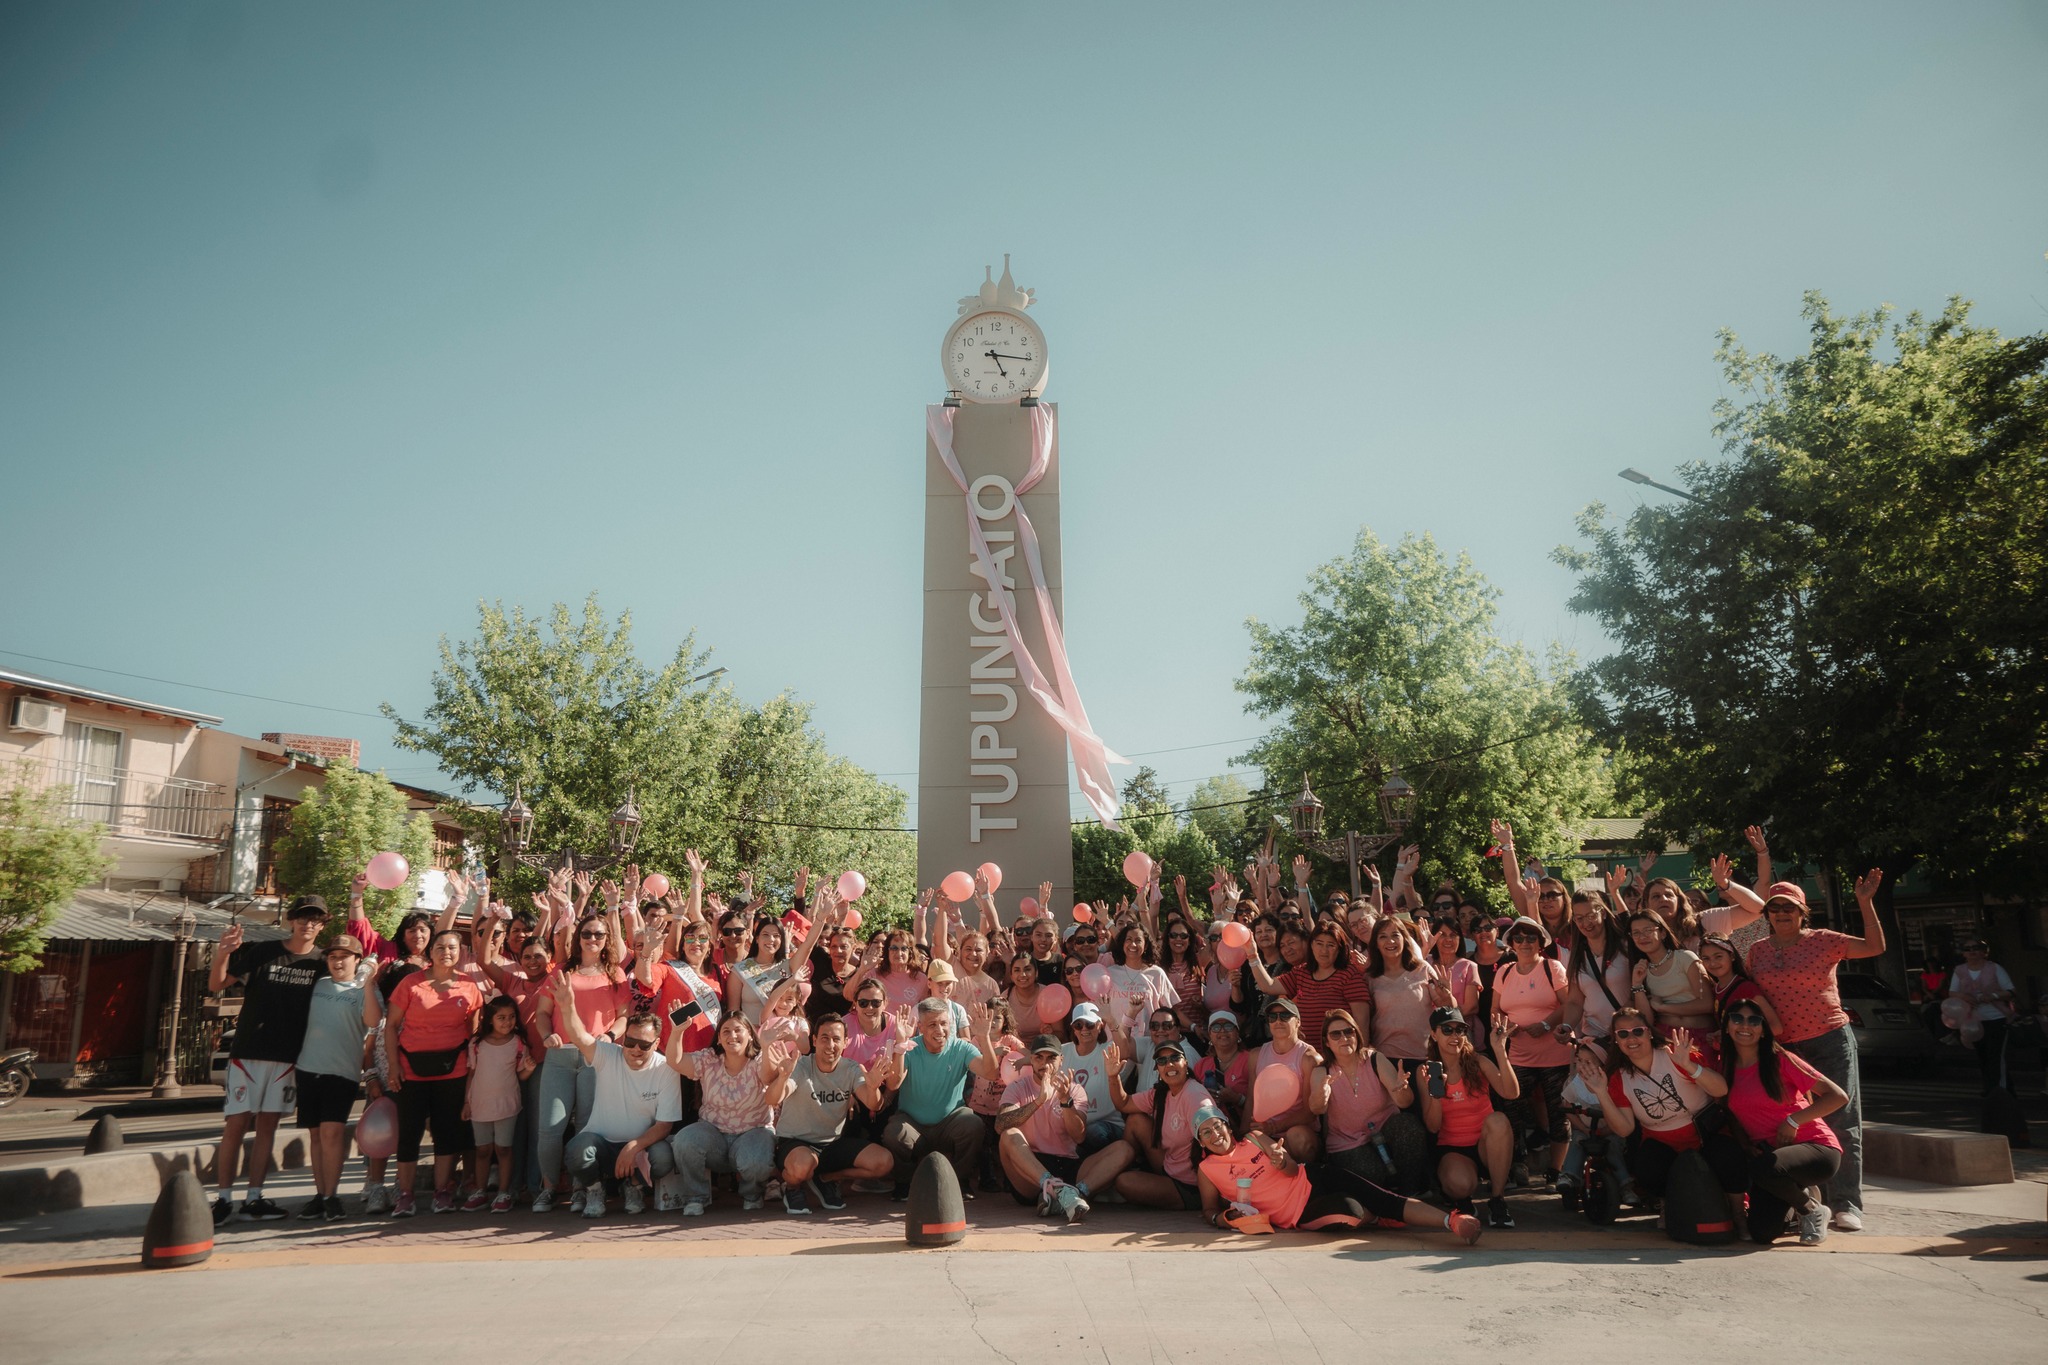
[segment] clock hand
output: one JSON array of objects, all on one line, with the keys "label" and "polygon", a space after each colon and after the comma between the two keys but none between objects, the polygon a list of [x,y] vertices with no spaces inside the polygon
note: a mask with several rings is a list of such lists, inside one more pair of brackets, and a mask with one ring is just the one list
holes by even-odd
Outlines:
[{"label": "clock hand", "polygon": [[1020,356],[1003,353],[996,353],[991,350],[985,354],[995,358],[1016,360],[1025,362],[1029,362],[1031,358],[1027,356]]},{"label": "clock hand", "polygon": [[989,358],[995,359],[998,366],[999,375],[1007,377],[1007,370],[1002,366],[1001,359],[992,348],[984,353]]}]

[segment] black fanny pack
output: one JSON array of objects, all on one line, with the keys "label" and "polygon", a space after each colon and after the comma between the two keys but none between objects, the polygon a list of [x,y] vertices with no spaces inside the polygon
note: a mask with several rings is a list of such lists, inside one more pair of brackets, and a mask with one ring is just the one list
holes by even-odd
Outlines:
[{"label": "black fanny pack", "polygon": [[425,1079],[445,1077],[454,1070],[457,1060],[465,1050],[462,1046],[453,1048],[427,1051],[402,1050],[405,1060],[416,1076]]}]

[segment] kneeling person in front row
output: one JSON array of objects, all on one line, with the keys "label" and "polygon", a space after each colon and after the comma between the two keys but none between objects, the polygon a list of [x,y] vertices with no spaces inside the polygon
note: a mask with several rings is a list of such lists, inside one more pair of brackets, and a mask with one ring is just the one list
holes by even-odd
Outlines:
[{"label": "kneeling person in front row", "polygon": [[1047,1033],[1034,1039],[1029,1073],[1021,1075],[1005,1089],[996,1122],[1001,1166],[1018,1201],[1036,1205],[1040,1215],[1058,1214],[1071,1223],[1079,1222],[1090,1210],[1087,1193],[1115,1180],[1133,1159],[1129,1145],[1120,1139],[1082,1160],[1078,1149],[1088,1127],[1081,1110],[1087,1093],[1066,1068],[1060,1041]]},{"label": "kneeling person in front row", "polygon": [[894,1162],[890,1152],[848,1124],[852,1103],[857,1099],[871,1111],[882,1105],[880,1078],[843,1054],[848,1035],[843,1016],[826,1012],[813,1023],[812,1053],[798,1060],[770,1098],[777,1110],[774,1158],[782,1179],[784,1211],[795,1216],[811,1213],[811,1195],[829,1212],[844,1209],[840,1180],[881,1180],[890,1176]]}]

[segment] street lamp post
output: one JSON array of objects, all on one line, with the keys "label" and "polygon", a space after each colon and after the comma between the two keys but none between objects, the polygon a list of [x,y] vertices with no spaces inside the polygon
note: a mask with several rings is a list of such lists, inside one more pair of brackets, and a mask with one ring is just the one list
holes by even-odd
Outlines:
[{"label": "street lamp post", "polygon": [[166,1022],[166,1035],[161,1044],[153,1093],[156,1098],[179,1098],[183,1092],[177,1075],[177,1056],[180,1027],[182,998],[188,950],[196,930],[196,917],[189,907],[180,909],[174,921],[174,947],[171,1000]]},{"label": "street lamp post", "polygon": [[1361,867],[1363,863],[1400,839],[1413,818],[1417,800],[1415,789],[1390,765],[1388,778],[1377,794],[1384,831],[1369,835],[1348,829],[1342,836],[1320,837],[1325,806],[1313,793],[1306,772],[1302,792],[1290,809],[1293,831],[1298,841],[1311,851],[1328,858],[1343,857],[1348,868],[1352,898],[1362,895]]},{"label": "street lamp post", "polygon": [[1707,505],[1705,500],[1689,492],[1658,481],[1631,467],[1620,471],[1619,476],[1625,480],[1640,485],[1652,487],[1702,505]]},{"label": "street lamp post", "polygon": [[602,872],[629,860],[643,824],[631,785],[625,801],[610,817],[611,836],[609,852],[602,854],[581,854],[566,845],[552,853],[529,852],[534,813],[524,801],[519,784],[515,782],[514,796],[501,816],[501,877],[516,865],[531,867],[545,871]]}]

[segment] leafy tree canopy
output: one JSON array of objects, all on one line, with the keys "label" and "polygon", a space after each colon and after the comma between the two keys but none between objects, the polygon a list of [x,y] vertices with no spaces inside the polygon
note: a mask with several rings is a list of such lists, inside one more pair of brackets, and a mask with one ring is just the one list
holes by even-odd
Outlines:
[{"label": "leafy tree canopy", "polygon": [[[1429,536],[1408,536],[1392,549],[1362,528],[1350,553],[1312,571],[1299,624],[1282,628],[1251,620],[1252,658],[1236,686],[1249,697],[1248,709],[1278,723],[1245,757],[1267,773],[1266,789],[1291,802],[1305,772],[1326,808],[1325,833],[1380,831],[1378,791],[1396,766],[1419,793],[1415,820],[1403,836],[1423,849],[1418,886],[1448,878],[1473,895],[1506,904],[1499,872],[1485,861],[1490,818],[1512,820],[1522,852],[1557,862],[1577,851],[1586,819],[1606,813],[1612,793],[1604,750],[1578,720],[1566,684],[1571,662],[1557,654],[1542,668],[1524,647],[1501,643],[1494,631],[1496,591],[1463,555],[1448,560]],[[1342,868],[1326,869],[1331,885],[1349,881]]]},{"label": "leafy tree canopy", "polygon": [[1953,299],[1938,317],[1893,321],[1889,309],[1845,319],[1809,293],[1807,351],[1788,359],[1747,351],[1724,332],[1718,358],[1736,397],[1716,407],[1725,458],[1682,469],[1690,499],[1645,506],[1615,525],[1596,503],[1578,521],[1583,543],[1555,556],[1580,576],[1572,607],[1600,621],[1618,647],[1588,670],[1587,711],[1606,736],[1627,746],[1653,815],[1649,834],[1729,844],[1744,824],[1767,819],[1776,852],[1841,870],[1881,865],[1896,874],[1922,858],[1933,872],[1995,892],[2040,890],[2048,783],[2048,596],[2043,590],[2048,537],[2048,334],[2012,339],[1968,324],[1968,304]]},{"label": "leafy tree canopy", "polygon": [[114,862],[100,851],[101,825],[75,820],[70,815],[71,788],[63,786],[42,787],[34,780],[34,769],[25,760],[0,773],[0,972],[27,972],[40,962],[50,922],[78,891],[107,874]]},{"label": "leafy tree canopy", "polygon": [[306,788],[302,802],[291,809],[286,827],[277,840],[275,855],[279,883],[287,895],[318,894],[326,900],[332,915],[331,928],[338,933],[348,905],[351,883],[377,852],[395,851],[406,858],[414,873],[396,890],[365,889],[365,912],[381,934],[392,935],[403,913],[417,901],[420,873],[430,865],[434,849],[432,822],[427,813],[412,811],[405,796],[380,773],[364,773],[344,759],[327,768],[323,786]]}]

